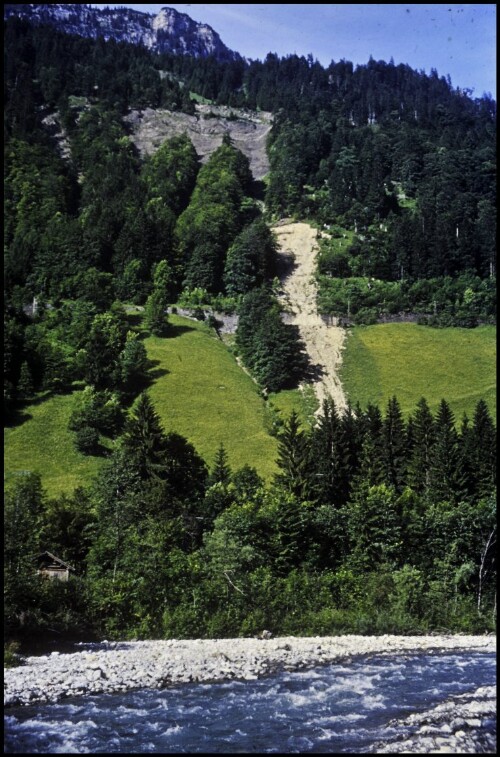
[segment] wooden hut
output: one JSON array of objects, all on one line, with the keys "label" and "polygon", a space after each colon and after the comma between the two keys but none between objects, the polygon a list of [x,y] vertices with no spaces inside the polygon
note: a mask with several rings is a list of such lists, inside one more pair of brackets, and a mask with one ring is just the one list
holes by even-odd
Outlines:
[{"label": "wooden hut", "polygon": [[37,574],[43,577],[53,580],[68,581],[70,573],[70,571],[76,571],[73,567],[48,551],[46,551],[37,556]]}]

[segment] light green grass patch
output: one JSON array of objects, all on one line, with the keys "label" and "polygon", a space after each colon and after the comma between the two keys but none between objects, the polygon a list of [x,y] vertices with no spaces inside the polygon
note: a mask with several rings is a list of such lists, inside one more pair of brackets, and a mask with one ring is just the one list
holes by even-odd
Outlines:
[{"label": "light green grass patch", "polygon": [[189,93],[190,99],[194,100],[196,103],[203,104],[212,105],[216,102],[212,100],[204,97],[194,92],[190,91]]},{"label": "light green grass patch", "polygon": [[169,321],[174,330],[174,335],[163,338],[151,336],[145,340],[148,357],[155,362],[156,380],[148,391],[166,432],[175,431],[188,439],[211,467],[221,442],[225,448],[233,471],[246,464],[255,467],[260,475],[269,480],[276,471],[277,441],[266,432],[266,413],[265,404],[255,383],[238,365],[233,355],[205,324],[171,314]]},{"label": "light green grass patch", "polygon": [[22,414],[26,418],[20,424],[4,429],[4,475],[7,486],[24,471],[39,472],[42,478],[42,485],[49,496],[56,496],[64,492],[71,494],[76,487],[88,484],[102,466],[105,458],[86,456],[77,451],[74,444],[74,433],[68,430],[68,422],[78,391],[70,394],[51,396],[47,399],[39,398],[37,402],[24,406]]},{"label": "light green grass patch", "polygon": [[270,394],[268,400],[270,411],[274,411],[278,413],[279,417],[282,421],[286,421],[294,410],[296,412],[303,428],[309,430],[314,424],[314,414],[318,407],[318,402],[313,389],[312,385],[304,385],[297,389],[283,390],[279,392]]},{"label": "light green grass patch", "polygon": [[478,400],[483,399],[487,402],[491,415],[496,417],[496,326],[484,326],[473,329],[453,328],[437,329],[410,323],[396,323],[354,328],[349,332],[343,357],[341,379],[345,390],[352,403],[359,401],[363,408],[370,402],[378,404],[384,412],[390,396],[396,395],[405,416],[413,412],[421,396],[426,398],[432,411],[435,412],[441,399],[447,399],[459,425],[465,411],[471,419]]}]

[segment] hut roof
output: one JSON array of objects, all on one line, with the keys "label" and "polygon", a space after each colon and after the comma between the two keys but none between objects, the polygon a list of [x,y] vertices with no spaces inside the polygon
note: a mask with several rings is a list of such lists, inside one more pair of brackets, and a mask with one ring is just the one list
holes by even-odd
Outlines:
[{"label": "hut roof", "polygon": [[69,570],[75,571],[75,568],[53,554],[49,551],[45,551],[40,554],[35,558],[39,561],[43,558],[46,557],[50,558],[53,561],[64,567]]}]

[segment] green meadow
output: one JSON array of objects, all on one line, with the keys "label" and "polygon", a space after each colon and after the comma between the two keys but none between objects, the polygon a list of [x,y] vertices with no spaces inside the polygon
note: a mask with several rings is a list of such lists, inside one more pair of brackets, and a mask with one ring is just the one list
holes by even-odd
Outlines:
[{"label": "green meadow", "polygon": [[56,496],[64,492],[71,493],[76,487],[86,484],[97,473],[105,458],[85,456],[77,451],[73,442],[73,434],[67,427],[77,392],[64,395],[39,396],[35,402],[25,406],[20,414],[20,422],[16,425],[4,429],[4,476],[7,484],[24,471],[39,472],[42,477],[42,484],[49,496]]},{"label": "green meadow", "polygon": [[[268,433],[269,413],[255,383],[238,365],[233,355],[205,324],[173,315],[169,318],[172,333],[164,339],[150,336],[145,339],[148,356],[152,362],[150,395],[166,432],[174,431],[186,437],[210,466],[221,443],[225,446],[233,471],[246,464],[253,466],[268,481],[276,471],[277,441]],[[106,458],[84,456],[75,449],[72,434],[67,427],[75,397],[74,393],[40,398],[23,408],[20,423],[4,430],[4,466],[6,483],[27,470],[40,472],[43,484],[49,496],[72,491],[75,487],[87,484],[103,464]]]},{"label": "green meadow", "polygon": [[175,335],[165,338],[150,336],[145,340],[148,356],[155,364],[153,370],[157,377],[149,392],[165,431],[175,431],[188,439],[210,466],[221,443],[226,449],[230,465],[234,470],[246,464],[255,467],[264,478],[269,479],[276,471],[277,441],[267,432],[266,407],[257,386],[248,374],[241,369],[228,349],[205,324],[173,315],[168,318]]},{"label": "green meadow", "polygon": [[441,399],[446,399],[454,413],[458,425],[461,421],[464,411],[471,419],[478,399],[486,400],[492,417],[496,417],[496,326],[482,326],[474,329],[452,328],[437,329],[410,323],[397,323],[354,327],[349,333],[344,351],[341,378],[348,397],[354,403],[359,402],[364,409],[369,402],[378,404],[384,413],[389,398],[396,394],[405,416],[414,411],[417,402],[422,396],[426,398],[432,411],[435,412]]},{"label": "green meadow", "polygon": [[[148,356],[152,362],[150,395],[166,432],[174,431],[186,437],[211,467],[221,442],[225,447],[231,467],[235,470],[246,464],[254,467],[268,482],[276,471],[277,442],[270,432],[295,409],[304,427],[309,427],[317,404],[311,387],[271,394],[266,404],[253,380],[239,365],[229,348],[203,323],[171,315],[171,334],[164,338],[148,336],[145,340]],[[496,412],[496,328],[488,326],[471,329],[434,329],[413,324],[385,324],[351,329],[346,343],[341,376],[349,398],[365,407],[368,402],[377,403],[384,412],[389,397],[396,394],[405,415],[413,412],[420,397],[425,396],[434,412],[443,396],[449,403],[459,424],[464,412],[471,418],[478,400],[484,397],[494,417]],[[4,469],[7,484],[24,471],[38,471],[49,497],[72,491],[78,486],[89,484],[106,458],[84,456],[75,449],[72,433],[67,426],[76,395],[75,391],[65,395],[42,395],[22,409],[18,423],[4,430]]]},{"label": "green meadow", "polygon": [[277,393],[270,393],[268,399],[268,411],[270,416],[274,419],[278,417],[282,422],[289,418],[290,414],[295,411],[302,427],[306,430],[310,429],[314,423],[315,418],[314,415],[319,405],[312,385],[301,385],[301,388],[283,390]]}]

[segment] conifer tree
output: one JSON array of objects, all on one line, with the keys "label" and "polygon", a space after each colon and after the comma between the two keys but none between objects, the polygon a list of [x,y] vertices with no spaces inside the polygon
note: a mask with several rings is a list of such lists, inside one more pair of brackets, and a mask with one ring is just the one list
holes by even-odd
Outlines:
[{"label": "conifer tree", "polygon": [[222,442],[221,442],[216,454],[213,467],[208,480],[209,485],[219,483],[225,486],[231,481],[231,469],[228,462],[228,456],[225,448]]},{"label": "conifer tree", "polygon": [[363,419],[364,430],[360,456],[360,465],[358,477],[360,481],[366,481],[371,486],[383,483],[384,479],[383,438],[383,423],[381,411],[378,406],[369,403],[364,414],[364,421]]},{"label": "conifer tree", "polygon": [[432,451],[435,434],[435,430],[434,419],[427,403],[426,399],[422,397],[417,404],[417,408],[413,416],[413,440],[411,454],[409,459],[408,472],[408,483],[418,494],[426,494],[430,483],[430,473],[432,458]]},{"label": "conifer tree", "polygon": [[434,502],[446,501],[455,502],[459,501],[466,491],[466,484],[463,469],[463,462],[459,445],[459,438],[455,426],[454,414],[446,400],[441,399],[435,421],[435,439],[432,448],[432,455],[430,471],[430,494]]},{"label": "conifer tree", "polygon": [[349,401],[342,415],[340,421],[339,448],[340,470],[339,504],[344,505],[349,499],[353,483],[353,479],[357,472],[359,467],[359,458],[361,447],[360,426]]},{"label": "conifer tree", "polygon": [[145,392],[140,395],[132,414],[126,423],[122,441],[122,447],[135,466],[142,479],[147,479],[153,477],[161,477],[165,464],[166,439],[158,416],[154,409],[152,402],[148,394]]},{"label": "conifer tree", "polygon": [[204,525],[205,529],[214,522],[216,517],[230,506],[234,500],[233,493],[230,489],[229,485],[231,481],[231,469],[229,465],[227,453],[222,442],[221,442],[215,456],[214,463],[207,480],[208,487],[204,497],[203,508]]},{"label": "conifer tree", "polygon": [[166,260],[160,260],[154,268],[153,277],[153,291],[147,300],[145,308],[145,325],[154,334],[158,336],[163,336],[167,323],[167,310],[169,301],[172,291],[172,274],[170,266]]},{"label": "conifer tree", "polygon": [[148,363],[147,355],[145,345],[134,332],[128,331],[125,346],[120,356],[121,376],[126,389],[132,390],[145,380]]},{"label": "conifer tree", "polygon": [[473,460],[473,466],[476,473],[477,485],[477,496],[484,497],[492,493],[496,485],[497,460],[496,455],[496,431],[485,400],[481,399],[476,406],[473,419],[472,432],[473,448],[475,452]]},{"label": "conifer tree", "polygon": [[167,304],[162,293],[157,290],[154,290],[146,301],[144,319],[145,326],[156,336],[163,336],[166,328],[167,320],[166,308]]},{"label": "conifer tree", "polygon": [[393,486],[396,492],[401,493],[404,486],[406,474],[406,430],[400,406],[397,399],[394,395],[388,402],[387,411],[383,423],[382,437],[383,439],[383,453],[385,474],[388,485]]},{"label": "conifer tree", "polygon": [[319,503],[338,506],[341,486],[342,464],[340,452],[340,438],[341,430],[340,419],[333,399],[329,397],[323,401],[322,412],[317,424],[312,433],[311,446],[311,459],[314,480],[313,487]]},{"label": "conifer tree", "polygon": [[19,378],[17,389],[19,397],[23,399],[27,399],[33,395],[33,380],[31,372],[27,362],[25,360],[21,365],[20,373]]},{"label": "conifer tree", "polygon": [[310,472],[310,453],[309,440],[305,432],[301,430],[297,413],[294,409],[285,423],[279,439],[277,464],[282,472],[275,477],[276,482],[282,486],[287,491],[293,494],[299,499],[307,499],[311,491]]},{"label": "conifer tree", "polygon": [[466,492],[469,498],[474,499],[476,495],[478,487],[478,481],[477,470],[475,469],[476,461],[476,453],[474,436],[470,421],[466,413],[464,412],[460,428],[459,439],[460,454],[462,462],[462,470],[464,478]]}]

